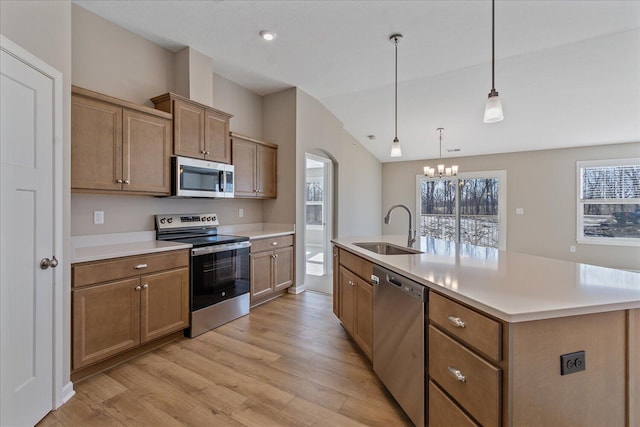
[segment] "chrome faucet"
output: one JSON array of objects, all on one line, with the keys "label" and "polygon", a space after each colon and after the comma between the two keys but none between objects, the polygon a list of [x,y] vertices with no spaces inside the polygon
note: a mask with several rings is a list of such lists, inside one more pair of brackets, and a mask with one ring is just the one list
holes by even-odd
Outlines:
[{"label": "chrome faucet", "polygon": [[411,210],[404,204],[397,204],[390,207],[384,219],[384,224],[390,224],[390,216],[393,210],[399,207],[404,208],[408,212],[409,218],[409,223],[408,236],[407,247],[412,248],[416,240],[416,232],[412,228],[413,223]]}]

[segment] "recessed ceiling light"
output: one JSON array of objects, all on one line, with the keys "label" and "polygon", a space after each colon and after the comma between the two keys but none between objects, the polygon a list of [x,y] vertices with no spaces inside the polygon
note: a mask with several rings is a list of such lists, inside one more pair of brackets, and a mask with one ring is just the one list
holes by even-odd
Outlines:
[{"label": "recessed ceiling light", "polygon": [[274,32],[266,30],[263,30],[259,33],[262,38],[267,41],[271,41],[275,39],[276,38],[276,34]]}]

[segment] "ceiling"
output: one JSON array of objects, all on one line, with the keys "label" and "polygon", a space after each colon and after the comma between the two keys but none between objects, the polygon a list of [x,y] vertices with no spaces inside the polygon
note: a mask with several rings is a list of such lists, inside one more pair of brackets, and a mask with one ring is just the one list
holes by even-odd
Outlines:
[{"label": "ceiling", "polygon": [[[343,123],[345,128],[382,162],[434,158],[439,157],[437,127],[443,127],[443,157],[464,156],[530,150],[640,141],[640,1],[587,0],[547,1],[496,0],[496,87],[503,103],[505,119],[500,123],[483,124],[483,110],[491,84],[491,4],[490,0],[446,1],[103,1],[74,0],[75,4],[175,52],[188,45],[212,58],[215,72],[263,96],[295,86],[319,100]],[[394,134],[394,47],[387,37],[397,31],[405,36],[398,46],[398,134],[404,155],[399,159],[388,157]],[[264,42],[257,33],[268,28],[278,34],[274,42]]]}]

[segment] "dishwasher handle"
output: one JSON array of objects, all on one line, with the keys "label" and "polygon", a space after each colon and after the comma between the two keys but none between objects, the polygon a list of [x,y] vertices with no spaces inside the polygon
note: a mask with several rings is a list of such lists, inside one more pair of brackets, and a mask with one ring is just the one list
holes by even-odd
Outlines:
[{"label": "dishwasher handle", "polygon": [[387,275],[386,280],[390,283],[396,286],[401,288],[402,287],[402,283],[397,279],[393,276],[391,276]]}]

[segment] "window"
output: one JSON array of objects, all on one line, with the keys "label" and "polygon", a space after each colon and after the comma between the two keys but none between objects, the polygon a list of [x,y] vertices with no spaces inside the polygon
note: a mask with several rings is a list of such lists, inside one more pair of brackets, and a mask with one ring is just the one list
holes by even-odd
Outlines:
[{"label": "window", "polygon": [[480,246],[506,249],[506,179],[506,171],[489,171],[491,172],[463,173],[454,178],[429,178],[422,176],[417,176],[417,210],[419,214],[418,225],[421,237],[429,237]]},{"label": "window", "polygon": [[640,245],[640,158],[632,159],[592,161],[581,161],[577,162],[578,201],[577,206],[577,242],[586,243],[631,246]]}]

